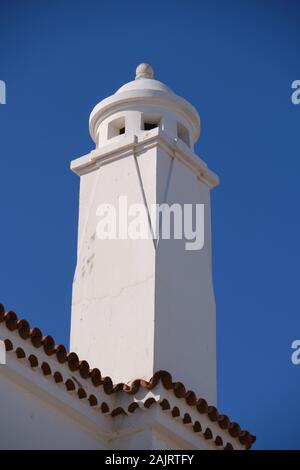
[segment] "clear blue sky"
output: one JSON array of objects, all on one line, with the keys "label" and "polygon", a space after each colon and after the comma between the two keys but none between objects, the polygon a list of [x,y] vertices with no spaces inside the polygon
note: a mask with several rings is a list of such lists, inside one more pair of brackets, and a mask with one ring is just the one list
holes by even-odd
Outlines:
[{"label": "clear blue sky", "polygon": [[300,337],[299,281],[300,107],[291,104],[291,82],[300,78],[299,47],[300,4],[296,1],[231,0],[133,1],[2,0],[0,10],[0,78],[7,83],[7,104],[0,107],[1,194],[0,202],[1,238],[0,302],[54,337],[56,341],[68,344],[72,277],[75,269],[79,179],[69,171],[69,161],[94,148],[88,133],[88,118],[93,105],[133,78],[136,64],[146,61],[152,64],[158,78],[194,104],[202,117],[202,135],[197,145],[197,152],[220,177],[221,184],[212,195],[214,281],[217,305],[218,337],[217,347],[219,408],[257,436],[256,448],[300,448],[299,420],[300,416],[300,366],[291,365],[291,342]]}]

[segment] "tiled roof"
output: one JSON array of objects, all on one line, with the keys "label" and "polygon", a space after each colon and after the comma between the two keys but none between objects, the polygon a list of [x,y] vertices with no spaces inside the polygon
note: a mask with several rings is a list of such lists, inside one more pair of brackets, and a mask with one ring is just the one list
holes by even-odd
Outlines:
[{"label": "tiled roof", "polygon": [[[4,305],[0,304],[0,323],[4,323],[7,329],[12,332],[16,332],[22,340],[31,342],[33,348],[42,348],[46,356],[50,356],[73,373],[77,371],[82,379],[88,381],[95,387],[101,386],[107,395],[116,394],[125,394],[133,397],[132,401],[126,407],[120,406],[110,409],[109,404],[103,400],[100,404],[95,394],[88,394],[75,378],[68,378],[64,383],[67,392],[74,392],[80,400],[86,399],[91,407],[98,407],[103,414],[110,414],[112,418],[121,415],[129,415],[135,412],[141,406],[134,397],[140,390],[152,390],[160,384],[167,390],[173,392],[176,398],[183,400],[191,409],[191,414],[187,412],[182,414],[178,406],[172,406],[167,398],[162,398],[159,402],[153,397],[148,398],[141,404],[145,409],[158,404],[162,410],[170,413],[173,418],[182,419],[183,423],[191,427],[195,433],[202,433],[205,439],[213,439],[216,446],[225,450],[233,450],[232,443],[225,443],[221,436],[215,434],[210,427],[201,425],[201,416],[207,416],[209,421],[219,426],[221,430],[228,432],[231,437],[235,438],[248,450],[254,442],[256,438],[247,431],[242,430],[236,422],[231,422],[227,415],[220,414],[215,406],[209,406],[205,399],[197,397],[193,391],[187,390],[181,382],[174,382],[170,373],[162,370],[155,373],[149,381],[138,379],[129,384],[119,383],[115,385],[110,377],[102,377],[100,370],[96,368],[90,369],[88,362],[79,359],[76,353],[67,351],[64,345],[57,345],[51,336],[44,336],[39,328],[31,328],[27,320],[19,319],[13,311],[5,311]],[[6,351],[15,352],[18,359],[26,359],[33,369],[40,368],[44,376],[52,375],[54,380],[58,384],[64,381],[61,371],[52,370],[46,358],[41,362],[35,354],[26,354],[22,346],[15,347],[11,338],[4,339]],[[191,415],[196,409],[200,419],[193,420]]]}]

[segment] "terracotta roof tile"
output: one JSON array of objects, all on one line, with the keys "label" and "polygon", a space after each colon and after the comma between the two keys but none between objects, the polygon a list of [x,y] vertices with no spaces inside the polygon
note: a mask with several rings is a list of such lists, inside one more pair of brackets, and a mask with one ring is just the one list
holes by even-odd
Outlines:
[{"label": "terracotta roof tile", "polygon": [[180,411],[178,407],[176,406],[172,409],[171,413],[174,419],[175,418],[176,418],[180,416]]},{"label": "terracotta roof tile", "polygon": [[151,397],[147,399],[144,403],[144,407],[148,409],[149,408],[155,403],[156,403],[156,401],[154,397]]},{"label": "terracotta roof tile", "polygon": [[201,425],[199,421],[195,421],[194,426],[193,424],[193,428],[194,432],[201,432],[202,430],[202,429]]},{"label": "terracotta roof tile", "polygon": [[127,414],[123,408],[122,407],[118,407],[113,410],[112,409],[111,416],[114,417],[121,415],[127,415]]},{"label": "terracotta roof tile", "polygon": [[32,368],[38,367],[39,364],[38,361],[37,357],[35,355],[31,354],[28,358],[29,363]]},{"label": "terracotta roof tile", "polygon": [[43,372],[44,375],[51,375],[52,373],[51,369],[48,363],[47,362],[43,362],[41,366],[41,368]]},{"label": "terracotta roof tile", "polygon": [[128,412],[130,413],[134,413],[134,412],[138,407],[139,409],[139,406],[137,402],[132,402],[128,407]]},{"label": "terracotta roof tile", "polygon": [[107,403],[106,402],[102,402],[101,407],[101,412],[104,414],[106,414],[110,412],[110,409]]},{"label": "terracotta roof tile", "polygon": [[8,339],[5,339],[4,342],[5,343],[5,347],[6,351],[10,351],[13,350],[13,346],[12,342]]},{"label": "terracotta roof tile", "polygon": [[183,423],[186,424],[191,424],[192,422],[191,415],[190,417],[189,413],[185,413],[182,419]]},{"label": "terracotta roof tile", "polygon": [[204,431],[204,435],[205,439],[212,439],[213,435],[210,428],[206,428],[205,433]]},{"label": "terracotta roof tile", "polygon": [[227,443],[224,448],[224,450],[234,450],[232,444],[231,443]]},{"label": "terracotta roof tile", "polygon": [[90,371],[90,373],[91,379],[94,386],[98,386],[102,384],[102,379],[101,374],[99,369],[95,368]]},{"label": "terracotta roof tile", "polygon": [[170,409],[170,405],[167,399],[163,399],[160,403],[161,408],[164,410],[168,410]]},{"label": "terracotta roof tile", "polygon": [[61,383],[63,381],[63,377],[61,373],[57,371],[53,374],[54,379],[56,383]]},{"label": "terracotta roof tile", "polygon": [[16,354],[18,358],[18,359],[22,359],[25,358],[25,353],[23,349],[19,347],[18,347],[15,352],[16,352]]},{"label": "terracotta roof tile", "polygon": [[97,406],[98,402],[98,401],[95,395],[91,394],[88,399],[90,404],[90,406],[94,407]]},{"label": "terracotta roof tile", "polygon": [[69,391],[74,391],[76,388],[74,381],[70,379],[67,379],[65,383],[66,389]]}]

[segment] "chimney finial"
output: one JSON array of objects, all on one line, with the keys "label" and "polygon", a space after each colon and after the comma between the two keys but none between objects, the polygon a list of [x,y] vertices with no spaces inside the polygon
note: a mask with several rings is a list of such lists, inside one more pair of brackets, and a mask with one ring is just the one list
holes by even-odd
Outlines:
[{"label": "chimney finial", "polygon": [[136,69],[136,75],[135,79],[143,79],[141,78],[153,79],[154,77],[154,73],[153,69],[151,65],[146,63],[142,63],[138,65]]}]

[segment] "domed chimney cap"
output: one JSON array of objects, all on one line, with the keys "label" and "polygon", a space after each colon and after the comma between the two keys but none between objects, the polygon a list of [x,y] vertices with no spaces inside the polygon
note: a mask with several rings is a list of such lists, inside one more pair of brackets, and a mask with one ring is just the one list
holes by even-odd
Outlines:
[{"label": "domed chimney cap", "polygon": [[146,63],[142,63],[138,65],[136,69],[136,74],[135,78],[136,80],[144,78],[151,79],[155,78],[154,77],[154,73],[153,69],[151,65]]},{"label": "domed chimney cap", "polygon": [[151,65],[146,63],[142,63],[137,66],[135,79],[123,85],[111,96],[106,98],[96,105],[91,113],[89,126],[92,138],[96,143],[97,139],[97,130],[101,122],[109,116],[122,110],[122,112],[132,109],[136,106],[140,108],[142,106],[147,108],[156,106],[162,110],[163,108],[183,116],[191,125],[193,142],[195,142],[199,136],[200,132],[200,118],[196,109],[183,98],[177,95],[163,83],[155,79],[153,69]]}]

